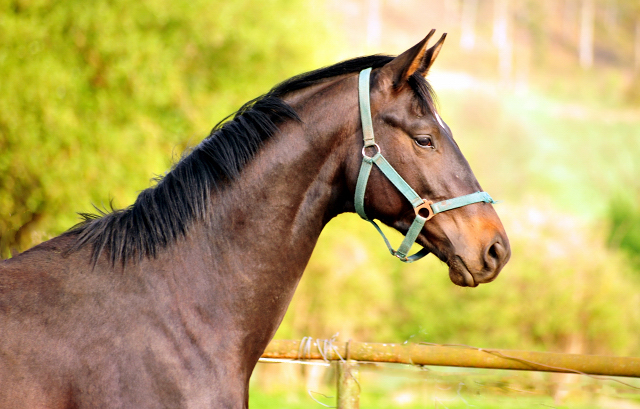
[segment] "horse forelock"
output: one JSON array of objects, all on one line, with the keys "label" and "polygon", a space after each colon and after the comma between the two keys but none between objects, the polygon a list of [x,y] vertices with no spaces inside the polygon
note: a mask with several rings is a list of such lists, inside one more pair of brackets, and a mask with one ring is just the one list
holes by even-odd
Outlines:
[{"label": "horse forelock", "polygon": [[408,78],[408,82],[413,91],[415,96],[417,99],[423,114],[429,113],[437,117],[437,110],[436,106],[437,102],[437,97],[430,83],[426,80],[424,76],[416,72]]}]

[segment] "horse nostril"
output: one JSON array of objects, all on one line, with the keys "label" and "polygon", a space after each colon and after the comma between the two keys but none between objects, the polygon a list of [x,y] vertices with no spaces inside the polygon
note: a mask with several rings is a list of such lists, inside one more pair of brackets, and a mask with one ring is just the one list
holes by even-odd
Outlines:
[{"label": "horse nostril", "polygon": [[489,256],[495,259],[497,259],[499,258],[498,254],[498,250],[496,248],[496,244],[498,243],[493,243],[495,244],[489,247],[488,254]]},{"label": "horse nostril", "polygon": [[486,268],[491,270],[495,270],[499,269],[502,265],[506,263],[508,256],[509,251],[505,247],[502,242],[500,238],[497,238],[492,244],[488,246],[485,252],[485,264]]}]

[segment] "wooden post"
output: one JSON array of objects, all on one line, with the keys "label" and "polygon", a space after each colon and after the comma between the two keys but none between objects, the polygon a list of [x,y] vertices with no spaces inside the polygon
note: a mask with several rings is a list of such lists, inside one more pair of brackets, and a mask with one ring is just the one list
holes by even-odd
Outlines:
[{"label": "wooden post", "polygon": [[337,385],[337,409],[359,409],[359,399],[360,389],[358,364],[353,361],[336,361]]}]

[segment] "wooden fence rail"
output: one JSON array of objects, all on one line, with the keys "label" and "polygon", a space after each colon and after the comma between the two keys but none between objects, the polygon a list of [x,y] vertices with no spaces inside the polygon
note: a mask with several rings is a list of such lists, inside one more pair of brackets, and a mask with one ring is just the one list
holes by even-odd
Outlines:
[{"label": "wooden fence rail", "polygon": [[633,377],[640,377],[640,358],[568,354],[511,350],[483,349],[460,345],[404,344],[389,344],[354,342],[343,342],[306,338],[300,341],[286,340],[273,340],[262,355],[263,358],[291,360],[311,359],[316,360],[338,361],[338,409],[354,409],[359,407],[358,401],[357,374],[357,361],[366,362],[379,362],[424,365],[518,370],[571,373],[594,375]]}]

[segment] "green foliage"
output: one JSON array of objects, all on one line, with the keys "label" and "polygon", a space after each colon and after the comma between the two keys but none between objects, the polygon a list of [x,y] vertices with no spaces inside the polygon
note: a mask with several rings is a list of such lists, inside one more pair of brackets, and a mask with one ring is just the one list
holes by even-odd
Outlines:
[{"label": "green foliage", "polygon": [[613,248],[619,248],[625,251],[630,257],[635,264],[638,270],[640,270],[640,208],[636,201],[631,201],[623,196],[619,196],[611,201],[609,213],[610,226],[609,243]]},{"label": "green foliage", "polygon": [[76,221],[75,211],[91,211],[91,202],[101,207],[112,199],[117,207],[133,203],[136,192],[147,187],[153,174],[164,172],[186,147],[198,143],[218,121],[248,100],[264,92],[277,82],[317,66],[324,50],[314,44],[332,45],[318,3],[300,0],[171,2],[164,0],[134,2],[122,1],[15,1],[0,2],[0,215],[0,257],[9,255],[9,249],[24,249],[71,227]]}]

